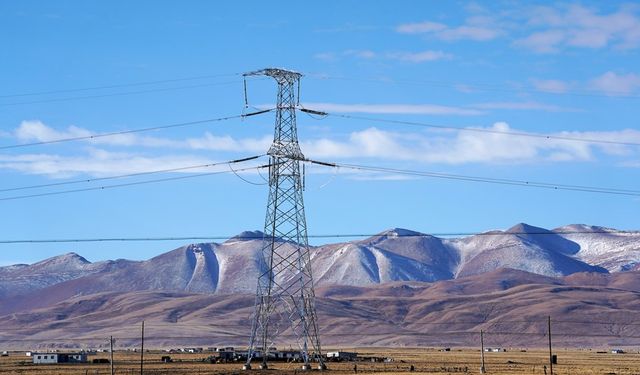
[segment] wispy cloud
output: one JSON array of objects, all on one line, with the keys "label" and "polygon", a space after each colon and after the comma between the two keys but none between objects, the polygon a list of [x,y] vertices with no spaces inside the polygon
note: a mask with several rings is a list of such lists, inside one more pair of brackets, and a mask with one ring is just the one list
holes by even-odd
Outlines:
[{"label": "wispy cloud", "polygon": [[210,133],[206,132],[203,137],[187,139],[184,143],[185,147],[190,149],[197,150],[225,151],[234,152],[245,152],[258,153],[265,152],[269,147],[272,141],[272,136],[266,135],[260,138],[252,138],[236,139],[228,135],[222,136],[217,136]]},{"label": "wispy cloud", "polygon": [[[403,132],[382,130],[374,127],[350,133],[347,137],[323,137],[306,140],[301,143],[302,149],[306,156],[330,161],[345,159],[373,159],[385,161],[406,161],[425,164],[516,164],[546,162],[569,162],[597,160],[600,154],[619,159],[619,165],[636,167],[639,154],[636,149],[629,146],[588,142],[580,142],[549,138],[545,135],[559,136],[589,140],[594,139],[618,142],[640,142],[640,131],[634,130],[579,132],[562,132],[546,134],[532,133],[540,137],[522,137],[498,133],[514,131],[521,133],[525,131],[512,129],[507,123],[496,123],[486,128],[492,132],[441,131]],[[175,140],[176,144],[188,145],[186,153],[165,148],[155,149],[153,153],[145,153],[139,146],[132,147],[127,151],[114,151],[93,147],[83,147],[76,149],[73,155],[47,153],[0,154],[0,169],[17,171],[26,174],[44,175],[55,178],[66,178],[81,175],[100,177],[208,164],[216,162],[208,156],[198,155],[194,149],[245,151],[258,149],[262,152],[267,149],[268,137],[261,139],[224,137],[216,138],[206,137],[189,141]],[[203,170],[228,170],[226,166],[221,166],[216,169],[208,168]],[[192,169],[182,172],[201,172]]]},{"label": "wispy cloud", "polygon": [[551,112],[577,112],[582,110],[575,108],[564,107],[556,105],[543,103],[534,101],[526,101],[522,102],[490,102],[473,104],[471,107],[487,110],[503,109],[508,110],[527,110]]},{"label": "wispy cloud", "polygon": [[429,51],[415,52],[400,52],[388,53],[387,57],[391,59],[410,62],[415,63],[427,62],[428,61],[444,60],[453,58],[453,55],[442,51],[437,51],[427,50]]},{"label": "wispy cloud", "polygon": [[524,5],[498,11],[489,11],[480,6],[467,7],[468,17],[460,24],[450,24],[428,20],[400,24],[394,29],[397,33],[411,35],[421,35],[444,41],[457,41],[468,40],[480,42],[491,41],[504,36],[511,37],[513,46],[537,53],[556,53],[568,48],[599,49],[603,48],[626,49],[634,49],[640,47],[640,7],[626,4],[620,5],[617,10],[608,12],[600,10],[595,6],[586,6],[579,4],[559,3],[555,5],[532,6]]},{"label": "wispy cloud", "polygon": [[[119,135],[82,140],[85,146],[77,147],[62,154],[46,153],[0,154],[0,169],[12,170],[28,174],[45,175],[57,178],[64,178],[79,175],[87,175],[97,177],[178,168],[208,164],[215,162],[211,157],[198,155],[198,151],[209,151],[226,154],[248,154],[253,155],[265,153],[272,140],[270,134],[257,138],[236,138],[226,135],[215,135],[206,131],[201,137],[193,137],[182,139],[158,138],[141,136],[136,134]],[[74,126],[60,130],[49,126],[39,121],[23,121],[12,133],[12,137],[22,142],[47,141],[79,136],[84,137],[95,133],[83,128]],[[196,169],[183,170],[192,174]]]},{"label": "wispy cloud", "polygon": [[582,81],[566,81],[551,79],[531,79],[530,82],[535,89],[552,93],[566,93],[572,91],[579,93],[588,94],[600,93],[611,96],[625,96],[634,95],[640,92],[640,75],[633,73],[627,73],[625,74],[608,71],[596,77]]},{"label": "wispy cloud", "polygon": [[537,53],[552,53],[568,47],[573,48],[584,48],[595,49],[609,47],[620,49],[638,48],[640,44],[640,18],[637,7],[627,6],[621,6],[617,11],[606,14],[593,7],[587,7],[577,4],[555,6],[540,6],[529,10],[526,25],[533,30],[523,37],[516,40],[515,45],[525,48]]},{"label": "wispy cloud", "polygon": [[339,58],[338,57],[335,52],[321,52],[314,54],[313,57],[318,60],[326,61],[331,62],[331,61],[335,61]]},{"label": "wispy cloud", "polygon": [[[63,139],[81,137],[88,137],[97,133],[77,126],[70,126],[65,129],[61,130],[56,129],[45,124],[38,120],[23,121],[13,133],[16,139],[22,142],[45,142]],[[132,134],[120,134],[107,137],[92,138],[84,141],[94,144],[121,146],[142,145],[153,147],[159,147],[172,146],[174,142],[166,139],[151,137],[144,137]]]},{"label": "wispy cloud", "polygon": [[[125,152],[113,152],[101,149],[91,148],[84,150],[81,154],[72,156],[42,153],[36,154],[0,155],[0,169],[13,170],[27,174],[44,175],[56,178],[66,178],[79,175],[87,175],[97,177],[143,172],[209,164],[215,161],[207,158],[187,155],[171,154],[160,156],[146,156],[135,153]],[[194,169],[185,172],[193,173]]]},{"label": "wispy cloud", "polygon": [[[202,137],[194,137],[183,139],[176,139],[142,136],[135,134],[122,134],[106,137],[90,138],[82,141],[91,145],[116,146],[138,146],[154,148],[165,148],[238,152],[261,152],[267,149],[272,139],[268,136],[257,138],[247,138],[240,141],[228,135],[215,135],[209,132],[205,132]],[[43,142],[76,137],[86,137],[97,134],[81,127],[71,126],[63,130],[56,129],[37,120],[22,122],[14,132],[15,138],[22,142]]]},{"label": "wispy cloud", "polygon": [[430,35],[438,39],[448,41],[463,40],[486,41],[492,40],[501,35],[502,31],[492,26],[483,19],[477,18],[468,19],[466,24],[452,27],[442,23],[427,21],[401,24],[396,27],[397,33],[410,34],[425,34]]},{"label": "wispy cloud", "polygon": [[23,121],[14,133],[19,140],[26,141],[50,141],[60,139],[75,137],[82,137],[91,135],[90,131],[73,126],[69,126],[66,130],[60,131],[45,125],[41,121],[33,120]]},{"label": "wispy cloud", "polygon": [[347,50],[343,52],[343,55],[348,56],[353,56],[364,59],[371,59],[376,57],[377,55],[376,53],[370,50],[360,50],[354,49],[352,50]]},{"label": "wispy cloud", "polygon": [[631,73],[627,74],[619,74],[609,71],[602,75],[593,79],[589,84],[590,88],[594,90],[600,91],[608,95],[614,96],[623,95],[628,95],[640,91],[640,75]]},{"label": "wispy cloud", "polygon": [[538,90],[547,92],[556,93],[564,93],[568,91],[570,87],[570,83],[560,80],[553,80],[549,79],[545,80],[537,79],[532,79],[531,81],[533,86]]},{"label": "wispy cloud", "polygon": [[351,23],[346,23],[346,24],[333,27],[321,28],[314,30],[314,32],[321,33],[345,33],[362,32],[366,32],[373,31],[379,28],[375,26],[366,25],[362,25]]},{"label": "wispy cloud", "polygon": [[[545,162],[564,162],[589,161],[596,158],[596,150],[608,155],[633,157],[634,153],[630,147],[618,145],[607,145],[585,142],[579,142],[546,138],[542,133],[540,137],[520,137],[496,133],[458,132],[436,135],[430,134],[390,132],[376,128],[370,128],[365,130],[351,133],[348,140],[340,141],[326,138],[303,143],[303,150],[309,156],[331,160],[335,158],[372,158],[390,160],[400,160],[424,163],[459,164],[472,163],[495,164],[515,164]],[[551,135],[585,139],[594,139],[627,142],[640,142],[640,131],[632,130],[606,132],[571,132],[551,133]],[[485,129],[501,132],[515,131],[507,123],[497,123]]]},{"label": "wispy cloud", "polygon": [[382,52],[377,52],[366,49],[351,49],[340,52],[324,52],[314,54],[314,59],[330,62],[338,61],[343,58],[354,58],[364,60],[380,59],[395,60],[414,63],[420,63],[441,60],[447,60],[453,58],[453,55],[444,51],[430,50],[416,52],[404,51]]}]

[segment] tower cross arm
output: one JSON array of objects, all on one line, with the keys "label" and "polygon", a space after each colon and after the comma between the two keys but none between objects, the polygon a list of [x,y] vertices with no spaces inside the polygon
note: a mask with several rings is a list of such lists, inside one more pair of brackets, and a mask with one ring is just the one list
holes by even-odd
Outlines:
[{"label": "tower cross arm", "polygon": [[258,76],[262,75],[277,78],[279,77],[282,78],[286,77],[292,80],[296,80],[300,79],[303,75],[301,73],[293,71],[280,68],[267,68],[263,69],[249,72],[243,74],[243,76]]}]

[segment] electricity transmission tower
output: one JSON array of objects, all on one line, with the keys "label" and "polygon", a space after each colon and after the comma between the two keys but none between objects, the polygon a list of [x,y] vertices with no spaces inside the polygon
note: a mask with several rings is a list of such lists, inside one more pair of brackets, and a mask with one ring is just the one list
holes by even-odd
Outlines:
[{"label": "electricity transmission tower", "polygon": [[288,335],[293,336],[299,347],[304,370],[311,370],[311,360],[317,360],[319,369],[326,368],[321,356],[315,307],[314,283],[312,275],[303,200],[303,178],[300,165],[305,158],[300,149],[297,136],[296,121],[296,89],[299,94],[300,73],[280,69],[270,68],[245,74],[245,76],[267,76],[276,80],[278,89],[274,140],[268,152],[270,157],[269,170],[269,192],[262,250],[266,269],[258,278],[256,301],[247,361],[243,369],[251,369],[251,361],[254,353],[262,357],[261,369],[267,369],[267,360],[277,337],[288,331]]}]

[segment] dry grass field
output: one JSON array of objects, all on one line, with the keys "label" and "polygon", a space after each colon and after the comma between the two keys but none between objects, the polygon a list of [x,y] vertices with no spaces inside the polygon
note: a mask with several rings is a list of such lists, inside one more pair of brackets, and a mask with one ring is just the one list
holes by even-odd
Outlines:
[{"label": "dry grass field", "polygon": [[[395,361],[388,363],[356,362],[358,374],[382,373],[387,374],[408,374],[413,364],[415,374],[446,374],[459,373],[480,374],[480,350],[453,350],[449,352],[441,352],[435,349],[387,348],[367,348],[365,349],[346,349],[357,351],[360,356],[380,356],[391,357]],[[640,374],[640,353],[616,354],[574,350],[558,350],[558,364],[554,366],[554,374],[594,375],[611,374],[621,375]],[[144,375],[247,374],[241,368],[241,363],[219,364],[211,364],[202,360],[209,355],[205,353],[193,354],[170,354],[174,362],[170,363],[161,363],[161,357],[167,354],[157,351],[145,352]],[[87,375],[110,374],[109,364],[34,365],[22,352],[15,352],[6,357],[0,357],[0,374],[69,375]],[[503,375],[516,374],[545,374],[544,365],[548,366],[548,352],[541,350],[511,351],[499,353],[485,353],[486,373]],[[131,352],[115,352],[115,373],[121,375],[140,374],[139,353]],[[256,374],[299,374],[299,364],[274,362],[268,371],[253,370],[248,373]],[[328,363],[328,374],[354,374],[354,363]],[[89,356],[89,361],[95,358],[107,358],[107,353]],[[315,369],[313,373],[320,373]]]}]

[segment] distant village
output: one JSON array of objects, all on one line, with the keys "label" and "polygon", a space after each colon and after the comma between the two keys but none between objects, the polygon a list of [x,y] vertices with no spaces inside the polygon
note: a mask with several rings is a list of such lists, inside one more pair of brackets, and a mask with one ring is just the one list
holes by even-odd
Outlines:
[{"label": "distant village", "polygon": [[[90,361],[90,357],[102,353],[109,353],[109,349],[91,349],[72,352],[55,350],[43,351],[44,352],[30,351],[24,352],[26,356],[30,358],[33,364],[85,363],[109,363],[109,360],[105,358],[96,358]],[[209,355],[202,359],[211,363],[218,363],[241,362],[246,361],[249,355],[249,350],[236,350],[235,347],[228,346],[224,347],[189,347],[166,349],[164,351],[167,355],[162,356],[162,361],[168,363],[173,361],[170,354],[199,353]],[[339,351],[331,351],[325,353],[323,356],[326,362],[393,362],[393,359],[389,357],[359,356],[357,352]],[[269,351],[269,361],[295,362],[301,361],[301,354],[299,350],[290,349],[286,350],[282,350],[272,347]],[[252,353],[252,359],[262,359],[262,351],[260,347]],[[137,352],[139,349],[127,349],[127,351]],[[5,351],[1,354],[6,357],[9,353]]]}]

